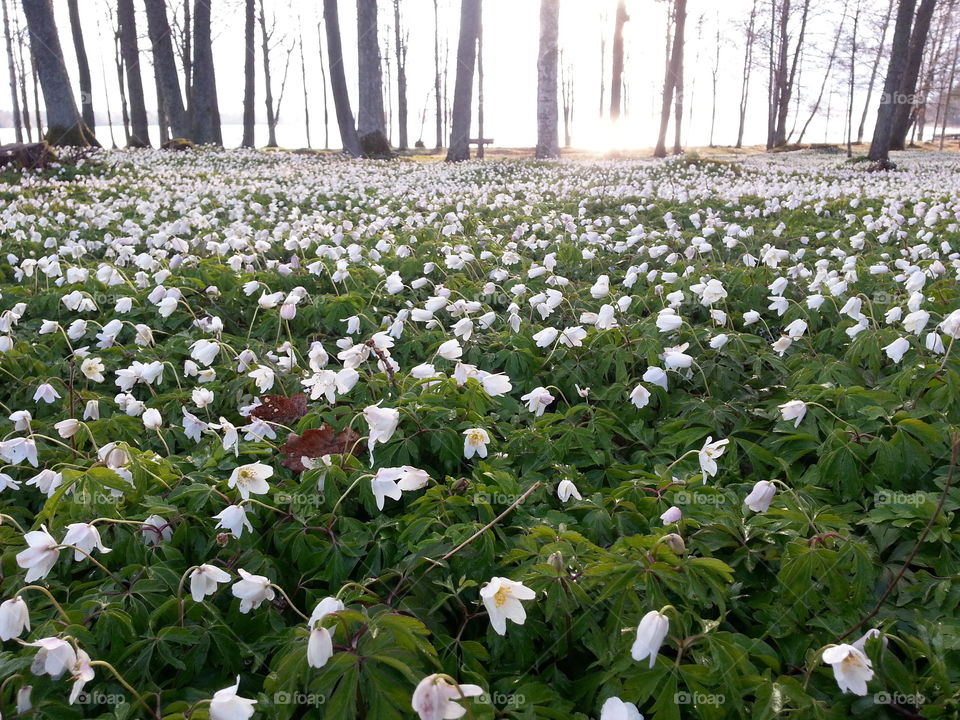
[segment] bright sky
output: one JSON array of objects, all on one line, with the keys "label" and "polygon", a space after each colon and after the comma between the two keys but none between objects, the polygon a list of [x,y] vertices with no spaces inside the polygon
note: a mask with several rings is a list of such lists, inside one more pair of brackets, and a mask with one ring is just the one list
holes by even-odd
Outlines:
[{"label": "bright sky", "polygon": [[[630,20],[625,28],[627,94],[625,116],[616,129],[600,116],[600,38],[607,34],[604,109],[609,110],[610,51],[616,0],[561,0],[561,45],[565,62],[571,64],[574,83],[573,146],[594,149],[650,147],[656,140],[663,73],[667,1],[661,0],[627,0]],[[494,138],[498,146],[533,146],[536,141],[536,65],[539,28],[539,0],[484,0],[485,136]],[[717,22],[722,35],[717,86],[716,144],[732,144],[735,140],[743,58],[742,32],[735,27],[749,15],[750,0],[688,0],[684,145],[708,144],[712,99],[711,80]],[[319,0],[265,0],[268,15],[277,15],[277,48],[271,55],[275,95],[279,92],[287,46],[303,31],[313,147],[323,146],[323,109],[317,26],[322,7]],[[428,147],[434,146],[433,73],[433,0],[402,0],[403,23],[409,30],[408,72],[409,134],[411,144],[421,136],[421,115],[427,107],[422,136]],[[241,117],[243,88],[243,0],[214,0],[214,52],[225,145],[238,145],[242,128],[229,122]],[[113,40],[106,14],[107,0],[80,0],[99,123],[104,121],[108,93],[118,139],[121,135]],[[799,126],[805,121],[823,76],[819,59],[831,45],[841,0],[822,0],[809,28],[811,63],[807,65]],[[281,146],[305,146],[303,86],[298,50],[291,58],[277,135]],[[805,142],[842,142],[847,70],[835,65],[833,78],[838,93],[824,96],[819,117],[810,126]],[[745,143],[763,143],[766,131],[766,93],[765,52],[759,48],[751,88]],[[356,3],[340,0],[340,18],[348,81],[356,114]],[[452,98],[459,13],[459,0],[439,0],[442,43],[450,44],[448,90]],[[142,3],[136,2],[148,110],[156,107],[151,57]],[[393,1],[380,0],[381,46],[390,41],[391,107],[396,108],[396,75],[393,57]],[[53,0],[68,69],[75,78],[76,70],[65,0]],[[264,90],[258,33],[257,123],[265,123]],[[340,147],[332,99],[329,107],[331,147]],[[854,115],[858,123],[863,101],[863,92],[857,94]],[[9,94],[0,90],[0,109],[10,109]],[[266,125],[257,129],[257,144],[266,144]],[[874,13],[887,0],[864,0]],[[106,127],[97,129],[101,141],[110,143]],[[825,136],[827,106],[831,111],[830,134]],[[395,119],[392,125],[393,143],[398,139]],[[868,134],[876,111],[868,115]],[[167,3],[180,9],[181,0]],[[861,78],[869,69],[859,66]],[[107,71],[105,88],[101,66]],[[4,139],[13,131],[2,130]]]}]

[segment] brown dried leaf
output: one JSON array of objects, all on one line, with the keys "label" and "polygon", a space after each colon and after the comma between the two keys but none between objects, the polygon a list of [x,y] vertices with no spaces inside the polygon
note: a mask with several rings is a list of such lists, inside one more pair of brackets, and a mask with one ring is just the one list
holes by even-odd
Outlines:
[{"label": "brown dried leaf", "polygon": [[265,395],[260,398],[261,404],[250,412],[251,416],[267,421],[288,425],[303,417],[307,412],[307,396],[302,393],[297,393],[289,397],[278,395]]},{"label": "brown dried leaf", "polygon": [[281,464],[295,472],[304,472],[306,469],[301,460],[302,457],[319,458],[325,455],[341,455],[359,452],[356,447],[360,437],[358,433],[349,428],[337,433],[330,425],[324,424],[319,428],[307,429],[301,436],[291,432],[284,444],[280,449],[286,456],[281,460]]}]

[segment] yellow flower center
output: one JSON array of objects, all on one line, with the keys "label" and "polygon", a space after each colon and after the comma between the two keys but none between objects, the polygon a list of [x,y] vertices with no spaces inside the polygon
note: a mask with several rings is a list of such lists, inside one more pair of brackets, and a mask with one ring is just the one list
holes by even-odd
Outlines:
[{"label": "yellow flower center", "polygon": [[477,430],[469,431],[468,440],[471,445],[476,446],[484,444],[485,439],[484,438],[483,433]]},{"label": "yellow flower center", "polygon": [[505,588],[501,587],[494,595],[495,604],[498,609],[508,602],[508,595],[510,591]]}]

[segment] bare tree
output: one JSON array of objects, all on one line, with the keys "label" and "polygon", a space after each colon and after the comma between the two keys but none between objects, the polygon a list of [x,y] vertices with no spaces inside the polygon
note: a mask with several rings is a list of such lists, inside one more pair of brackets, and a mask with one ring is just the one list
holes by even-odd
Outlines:
[{"label": "bare tree", "polygon": [[435,120],[436,126],[436,149],[440,149],[443,145],[443,96],[441,88],[441,71],[439,41],[439,19],[438,0],[433,0],[434,14],[434,41],[435,75],[434,89],[436,108],[436,116]]},{"label": "bare tree", "polygon": [[537,108],[538,139],[535,154],[537,158],[554,158],[559,156],[557,86],[558,62],[559,0],[541,0],[540,15],[540,37],[539,42]]},{"label": "bare tree", "polygon": [[95,128],[96,123],[92,100],[92,85],[89,64],[85,47],[79,13],[78,0],[68,0],[68,9],[72,36],[77,62],[77,67],[79,79],[81,106],[81,115],[85,124],[91,129]]},{"label": "bare tree", "polygon": [[364,155],[378,157],[385,156],[391,153],[389,142],[386,137],[383,98],[381,61],[378,37],[378,13],[377,0],[357,0],[358,58],[358,75],[359,81],[357,131]]},{"label": "bare tree", "polygon": [[329,121],[328,106],[327,83],[327,75],[323,51],[323,43],[321,26],[321,22],[318,22],[317,27],[319,55],[322,84],[323,104],[324,136],[324,149],[329,149]]},{"label": "bare tree", "polygon": [[877,46],[876,53],[872,64],[870,78],[867,87],[867,93],[857,132],[857,144],[862,143],[864,135],[866,121],[872,97],[874,87],[885,45],[885,41],[893,11],[894,4],[896,0],[889,0],[884,18],[881,23],[880,36]]},{"label": "bare tree", "polygon": [[561,81],[561,92],[563,108],[564,140],[564,148],[570,148],[572,143],[571,128],[573,119],[574,103],[574,94],[573,71],[571,64],[563,61],[563,52],[561,49],[560,54]]},{"label": "bare tree", "polygon": [[743,143],[750,78],[754,64],[753,55],[754,46],[757,39],[756,22],[758,7],[758,0],[753,0],[744,38],[745,45],[743,69],[743,74],[739,107],[739,120],[736,147],[741,148]]},{"label": "bare tree", "polygon": [[675,34],[673,44],[673,50],[676,61],[674,72],[675,93],[674,98],[675,107],[674,130],[674,141],[673,154],[677,155],[682,152],[681,137],[681,132],[684,98],[684,71],[683,64],[684,38],[684,31],[686,19],[686,0],[676,0]]},{"label": "bare tree", "polygon": [[256,52],[255,45],[256,13],[255,0],[245,0],[244,49],[245,47],[244,64],[243,132],[241,147],[255,148],[255,129],[256,117],[255,108]]},{"label": "bare tree", "polygon": [[921,0],[913,23],[906,63],[900,84],[898,96],[894,103],[892,127],[890,141],[890,150],[904,150],[906,138],[911,122],[912,112],[917,104],[916,91],[922,61],[936,0]]},{"label": "bare tree", "polygon": [[473,79],[475,71],[477,44],[481,22],[481,0],[461,0],[461,11],[453,108],[452,113],[452,127],[449,147],[446,162],[466,160],[470,159],[469,142],[473,88]]},{"label": "bare tree", "polygon": [[[111,144],[114,149],[118,148],[113,126],[112,109],[111,107],[109,93],[105,93],[105,104],[107,120],[107,124],[110,136]],[[101,53],[100,55],[100,64],[102,80],[104,87],[107,87],[107,82],[106,67]],[[98,17],[97,22],[97,36],[101,37],[101,29],[100,20]]]},{"label": "bare tree", "polygon": [[47,139],[51,144],[85,146],[98,144],[92,132],[84,123],[77,108],[65,64],[50,0],[23,0],[22,4],[27,23],[31,46],[36,63],[36,69],[44,98],[47,120]]},{"label": "bare tree", "polygon": [[298,38],[298,43],[300,51],[301,69],[303,94],[304,112],[305,127],[307,144],[307,148],[312,148],[310,129],[310,118],[309,107],[308,88],[303,41],[302,30]]},{"label": "bare tree", "polygon": [[958,28],[952,28],[952,21],[955,16],[956,0],[946,0],[938,6],[939,12],[933,42],[925,56],[924,64],[925,68],[921,74],[922,80],[917,93],[917,104],[914,109],[913,118],[913,131],[922,143],[927,121],[927,111],[928,99],[933,89],[935,80],[938,76],[943,77],[946,69],[943,60],[943,53],[949,49],[949,34],[952,29],[955,33]]},{"label": "bare tree", "polygon": [[361,150],[352,112],[344,71],[341,39],[340,34],[337,0],[323,0],[324,20],[329,58],[331,86],[338,123],[344,151],[354,157],[360,157]]},{"label": "bare tree", "polygon": [[[674,103],[674,94],[682,92],[682,57],[684,29],[686,14],[686,0],[674,0],[670,14],[672,19],[670,23],[673,28],[673,37],[671,43],[671,49],[665,70],[661,109],[661,119],[659,133],[654,155],[661,158],[666,156],[666,136],[670,118],[671,107]],[[678,116],[676,120],[678,127],[681,118]]]},{"label": "bare tree", "polygon": [[710,66],[711,74],[711,118],[709,140],[709,146],[714,148],[714,139],[717,103],[717,84],[721,53],[721,30],[720,26],[719,13],[717,13],[715,19],[715,54]]},{"label": "bare tree", "polygon": [[848,0],[843,0],[842,13],[840,21],[837,25],[832,45],[827,59],[827,63],[823,78],[818,95],[811,108],[810,114],[803,126],[797,140],[798,143],[802,143],[805,134],[810,124],[819,110],[828,83],[830,78],[831,71],[836,60],[841,37],[846,21],[848,10]]},{"label": "bare tree", "polygon": [[149,36],[151,43],[155,75],[163,96],[164,111],[170,124],[174,137],[190,138],[192,133],[183,101],[169,25],[165,0],[145,0]]},{"label": "bare tree", "polygon": [[211,10],[212,0],[195,0],[193,15],[193,48],[191,104],[190,112],[193,131],[193,139],[195,143],[222,145],[220,121],[211,39]]},{"label": "bare tree", "polygon": [[601,10],[600,15],[600,67],[599,90],[599,118],[603,118],[607,109],[605,101],[606,63],[606,37],[607,15],[605,11]]},{"label": "bare tree", "polygon": [[7,53],[10,86],[12,102],[14,124],[16,141],[23,142],[23,125],[20,113],[20,105],[17,86],[17,74],[15,64],[13,46],[13,42],[10,31],[7,0],[1,0],[4,31]]},{"label": "bare tree", "polygon": [[[276,126],[278,121],[279,99],[275,106],[274,102],[272,76],[270,62],[271,50],[271,42],[278,26],[274,15],[270,28],[268,29],[264,0],[260,0],[258,17],[261,33],[261,43],[265,88],[265,101],[268,130],[268,138],[267,145],[271,147],[277,147]],[[284,86],[287,74],[285,69],[283,81]],[[287,57],[287,68],[289,65],[289,51]]]},{"label": "bare tree", "polygon": [[403,30],[400,8],[400,0],[393,0],[394,14],[395,52],[397,71],[397,78],[398,98],[397,102],[398,128],[398,149],[403,150],[408,149],[408,110],[406,64],[407,50],[409,39],[409,32]]},{"label": "bare tree", "polygon": [[957,64],[960,59],[960,33],[956,33],[956,37],[954,47],[948,82],[946,86],[946,92],[941,95],[942,115],[942,120],[939,144],[939,150],[943,152],[945,143],[947,123],[950,116],[950,109],[951,99],[954,92],[956,75]]},{"label": "bare tree", "polygon": [[884,85],[883,96],[880,103],[872,141],[868,157],[877,163],[878,167],[885,168],[889,166],[889,153],[892,136],[895,106],[894,102],[903,80],[910,48],[911,27],[917,0],[899,0],[889,62]]},{"label": "bare tree", "polygon": [[616,13],[612,52],[612,73],[610,93],[611,98],[610,111],[610,118],[615,121],[620,118],[624,63],[623,32],[624,25],[629,19],[625,5],[625,0],[619,0]]},{"label": "bare tree", "polygon": [[804,44],[809,13],[810,0],[802,0],[800,25],[791,58],[790,48],[791,36],[789,29],[791,13],[791,0],[772,0],[770,60],[771,78],[769,93],[768,129],[767,148],[781,147],[787,143],[787,123],[790,105],[798,79],[797,73]]},{"label": "bare tree", "polygon": [[132,147],[149,147],[150,143],[140,66],[133,0],[117,0],[117,9],[119,25],[121,54],[124,66],[130,109],[131,126],[127,144]]},{"label": "bare tree", "polygon": [[854,15],[851,37],[851,48],[849,62],[848,101],[846,124],[846,131],[847,157],[852,158],[852,138],[853,110],[856,81],[856,66],[858,46],[858,34],[859,22],[861,11],[861,0],[857,0],[857,3]]}]

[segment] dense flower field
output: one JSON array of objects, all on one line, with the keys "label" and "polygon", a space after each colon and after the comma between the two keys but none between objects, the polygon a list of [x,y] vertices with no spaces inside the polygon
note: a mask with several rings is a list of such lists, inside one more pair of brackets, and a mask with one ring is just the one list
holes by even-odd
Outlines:
[{"label": "dense flower field", "polygon": [[13,178],[1,187],[0,399],[5,418],[0,446],[0,712],[4,717],[89,718],[543,718],[956,718],[960,712],[960,569],[954,434],[960,424],[960,158],[907,154],[896,172],[871,174],[834,156],[796,153],[739,161],[460,164],[351,162],[301,155],[202,150],[186,154],[110,151],[82,168]]}]

